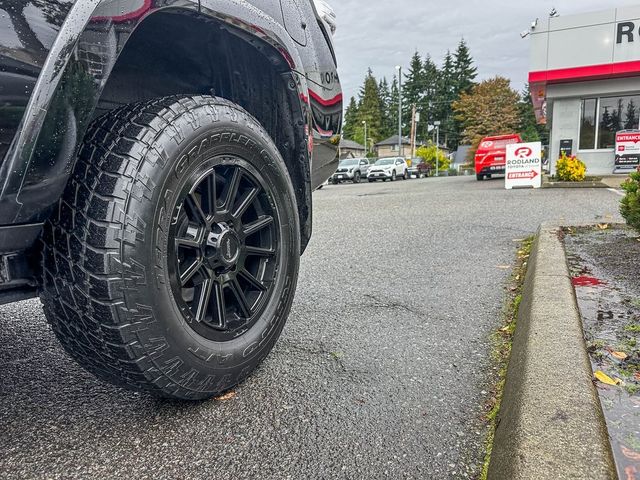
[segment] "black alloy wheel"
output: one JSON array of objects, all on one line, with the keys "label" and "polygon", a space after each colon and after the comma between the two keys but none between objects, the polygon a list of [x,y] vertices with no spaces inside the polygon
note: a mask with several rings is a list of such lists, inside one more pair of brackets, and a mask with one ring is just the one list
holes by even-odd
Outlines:
[{"label": "black alloy wheel", "polygon": [[247,170],[235,164],[234,159],[225,159],[232,164],[218,166],[202,174],[195,174],[185,185],[177,210],[177,220],[171,227],[168,255],[171,285],[180,308],[187,307],[190,314],[190,326],[203,337],[216,341],[222,341],[234,338],[250,327],[260,315],[265,300],[272,294],[279,252],[276,232],[278,231],[277,216],[263,185]]}]

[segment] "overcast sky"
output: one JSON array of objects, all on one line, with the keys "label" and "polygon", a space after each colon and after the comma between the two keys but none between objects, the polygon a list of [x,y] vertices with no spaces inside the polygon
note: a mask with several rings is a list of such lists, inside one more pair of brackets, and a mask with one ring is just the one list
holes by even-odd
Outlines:
[{"label": "overcast sky", "polygon": [[519,34],[537,17],[543,19],[554,6],[562,16],[640,3],[639,1],[619,0],[612,2],[605,0],[515,0],[508,1],[488,0],[328,0],[337,13],[338,29],[335,39],[339,70],[346,100],[357,94],[369,66],[377,78],[387,76],[390,80],[395,71],[395,65],[402,65],[405,73],[411,56],[417,49],[424,57],[428,52],[439,65],[447,49],[454,50],[463,35],[478,68],[479,79],[500,75],[511,79],[513,87],[520,91],[526,81],[528,71],[529,39],[521,39]]}]

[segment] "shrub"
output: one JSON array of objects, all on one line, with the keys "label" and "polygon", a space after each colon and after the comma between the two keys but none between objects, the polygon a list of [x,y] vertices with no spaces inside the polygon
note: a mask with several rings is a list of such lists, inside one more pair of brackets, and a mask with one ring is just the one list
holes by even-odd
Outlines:
[{"label": "shrub", "polygon": [[627,224],[640,233],[640,170],[637,172],[631,173],[629,178],[621,185],[627,194],[625,196],[621,201],[620,211]]},{"label": "shrub", "polygon": [[438,167],[439,171],[444,171],[449,169],[450,161],[443,151],[439,149],[430,141],[428,144],[420,147],[416,152],[416,156],[424,159],[427,164],[431,166],[434,174],[436,169],[436,156],[438,160]]},{"label": "shrub", "polygon": [[586,165],[574,155],[568,157],[564,151],[561,156],[556,165],[556,174],[559,180],[564,181],[578,182],[584,180],[586,175]]}]

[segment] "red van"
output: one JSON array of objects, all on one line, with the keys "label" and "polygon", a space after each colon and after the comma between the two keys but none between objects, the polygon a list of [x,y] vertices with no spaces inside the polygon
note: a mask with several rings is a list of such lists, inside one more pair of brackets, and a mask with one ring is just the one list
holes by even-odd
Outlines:
[{"label": "red van", "polygon": [[485,137],[480,143],[475,155],[475,168],[477,180],[483,180],[485,177],[490,178],[492,174],[504,174],[506,162],[506,145],[516,143],[522,143],[521,137],[517,134]]}]

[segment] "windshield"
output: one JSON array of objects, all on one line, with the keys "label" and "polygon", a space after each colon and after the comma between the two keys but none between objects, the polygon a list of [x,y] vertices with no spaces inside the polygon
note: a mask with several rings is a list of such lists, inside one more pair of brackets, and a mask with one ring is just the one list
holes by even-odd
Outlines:
[{"label": "windshield", "polygon": [[393,165],[395,163],[395,159],[391,158],[386,158],[388,159],[382,159],[378,160],[375,164],[377,166],[389,165]]},{"label": "windshield", "polygon": [[344,167],[350,166],[354,166],[359,164],[359,159],[345,159],[347,160],[342,160],[339,164],[339,166]]}]

